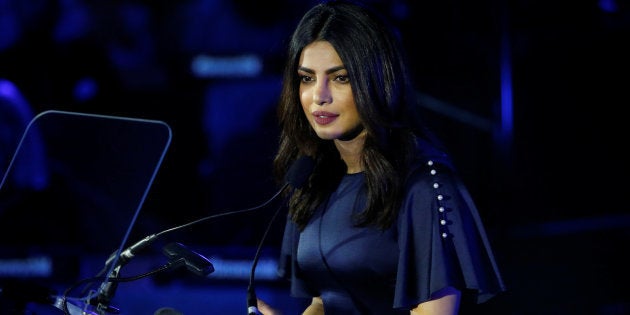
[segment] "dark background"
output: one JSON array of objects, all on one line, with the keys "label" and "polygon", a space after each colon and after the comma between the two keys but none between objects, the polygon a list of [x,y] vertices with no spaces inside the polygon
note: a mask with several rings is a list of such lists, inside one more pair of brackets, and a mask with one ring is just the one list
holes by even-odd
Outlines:
[{"label": "dark background", "polygon": [[[509,290],[474,312],[481,314],[630,314],[628,258],[626,254],[630,220],[627,203],[626,119],[630,18],[629,1],[498,1],[373,1],[376,5],[398,25],[407,48],[426,120],[449,147],[467,185],[476,199]],[[241,0],[153,1],[129,0],[106,1],[0,0],[0,78],[8,79],[21,91],[33,115],[51,109],[160,120],[172,127],[172,142],[138,219],[131,240],[212,214],[256,206],[269,199],[278,188],[271,177],[271,162],[276,145],[275,106],[286,42],[297,20],[313,1],[245,1]],[[211,253],[250,261],[274,208],[218,219],[173,234],[171,238]],[[210,309],[244,309],[245,280],[195,281],[182,274],[158,277],[144,287],[143,296],[157,299],[184,278],[183,288],[158,304],[184,309],[187,304]],[[273,258],[283,230],[279,219],[265,241],[264,255]],[[290,309],[294,302],[282,298],[285,287],[271,280],[260,284],[271,288],[269,299]],[[237,292],[233,303],[229,297],[208,301],[204,295],[227,296],[231,289]],[[143,303],[139,300],[134,305],[119,292],[118,297],[127,310]],[[3,170],[13,145],[1,147]],[[0,127],[19,138],[24,125],[10,131],[8,122]],[[194,299],[194,291],[215,290]],[[199,64],[201,55],[214,64]]]}]

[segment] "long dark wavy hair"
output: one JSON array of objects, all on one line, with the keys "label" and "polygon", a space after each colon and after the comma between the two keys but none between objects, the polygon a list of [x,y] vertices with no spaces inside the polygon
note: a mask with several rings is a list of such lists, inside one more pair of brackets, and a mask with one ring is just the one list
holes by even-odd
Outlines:
[{"label": "long dark wavy hair", "polygon": [[393,27],[375,11],[357,2],[333,0],[316,5],[303,16],[290,39],[284,73],[284,80],[277,113],[281,130],[278,150],[274,160],[274,173],[278,181],[282,182],[289,167],[298,158],[305,155],[312,157],[315,162],[314,170],[304,186],[293,191],[288,204],[290,217],[301,229],[305,226],[317,208],[335,188],[347,170],[332,140],[321,140],[312,129],[303,112],[299,96],[300,79],[297,72],[300,55],[304,47],[315,41],[328,41],[335,49],[347,70],[357,109],[367,135],[361,157],[366,182],[367,200],[366,208],[355,218],[357,227],[372,225],[381,228],[390,227],[397,215],[401,197],[405,175],[413,159],[417,156],[416,137],[424,134],[424,125],[417,123],[415,112],[415,93],[409,76],[399,35]]}]

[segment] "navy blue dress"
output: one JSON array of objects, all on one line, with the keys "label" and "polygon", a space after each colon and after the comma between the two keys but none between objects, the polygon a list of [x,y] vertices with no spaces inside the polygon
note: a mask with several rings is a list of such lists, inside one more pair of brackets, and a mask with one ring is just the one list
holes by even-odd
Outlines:
[{"label": "navy blue dress", "polygon": [[408,180],[406,195],[396,222],[392,227],[384,231],[371,227],[353,227],[352,214],[362,210],[366,202],[363,173],[345,175],[336,190],[319,208],[303,231],[299,232],[296,225],[288,219],[286,224],[279,267],[279,275],[291,281],[291,294],[296,297],[309,297],[318,296],[322,298],[326,315],[373,314],[383,315],[406,314],[419,303],[429,300],[431,294],[447,286],[473,290],[477,302],[483,302],[505,289],[478,213],[467,191],[449,166],[434,160],[427,160],[417,167]]}]

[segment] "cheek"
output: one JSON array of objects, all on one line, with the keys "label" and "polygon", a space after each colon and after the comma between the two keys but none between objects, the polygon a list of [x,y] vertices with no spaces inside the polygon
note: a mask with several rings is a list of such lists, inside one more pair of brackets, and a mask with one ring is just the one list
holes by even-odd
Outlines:
[{"label": "cheek", "polygon": [[352,93],[348,92],[343,92],[345,93],[340,93],[337,98],[339,104],[342,104],[343,109],[347,117],[352,120],[359,120],[359,116],[357,107],[353,97]]},{"label": "cheek", "polygon": [[299,92],[300,101],[303,106],[308,103],[309,103],[308,98],[309,96],[310,98],[310,93],[308,89],[301,86],[300,85]]},{"label": "cheek", "polygon": [[351,102],[349,106],[349,111],[350,111],[352,115],[354,120],[360,121],[360,119],[357,107],[353,100],[351,100]]}]

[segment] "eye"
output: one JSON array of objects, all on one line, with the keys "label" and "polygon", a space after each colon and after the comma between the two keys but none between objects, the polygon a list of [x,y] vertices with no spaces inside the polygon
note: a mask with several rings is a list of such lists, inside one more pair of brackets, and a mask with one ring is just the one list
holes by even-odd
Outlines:
[{"label": "eye", "polygon": [[307,83],[313,81],[313,78],[311,76],[305,75],[299,75],[299,78],[300,82],[305,83]]},{"label": "eye", "polygon": [[349,81],[349,77],[346,75],[339,75],[335,76],[334,80],[342,83],[348,83]]}]

